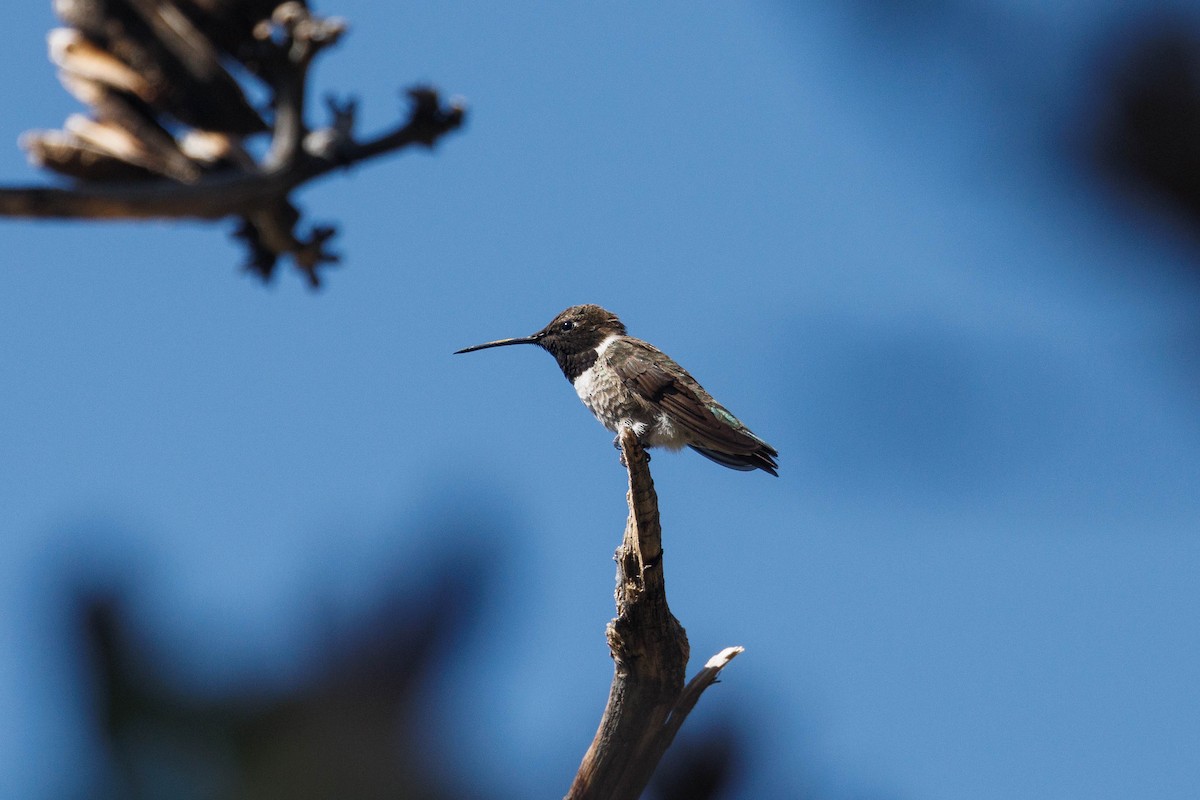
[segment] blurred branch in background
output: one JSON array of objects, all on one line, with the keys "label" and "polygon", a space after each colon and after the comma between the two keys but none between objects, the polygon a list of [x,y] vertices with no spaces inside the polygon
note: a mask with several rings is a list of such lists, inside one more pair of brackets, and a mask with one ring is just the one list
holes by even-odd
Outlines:
[{"label": "blurred branch in background", "polygon": [[[313,130],[305,119],[309,65],[320,52],[338,41],[347,27],[341,19],[313,16],[302,1],[276,5],[277,0],[55,0],[55,11],[71,27],[54,30],[49,37],[50,52],[64,86],[90,109],[90,116],[71,115],[62,130],[27,132],[21,140],[33,163],[74,180],[71,188],[0,187],[0,215],[19,217],[110,219],[239,219],[236,234],[250,250],[247,267],[265,280],[271,277],[280,256],[289,256],[313,286],[319,285],[319,267],[339,260],[326,246],[336,231],[329,225],[299,231],[300,213],[289,197],[295,188],[326,173],[413,145],[431,146],[463,123],[465,111],[457,102],[445,106],[434,88],[410,88],[408,118],[389,132],[362,141],[354,137],[355,103],[329,101],[330,119],[327,125]],[[258,80],[269,91],[270,122],[250,103],[235,74]],[[270,138],[264,156],[254,157],[247,145],[256,134]]]},{"label": "blurred branch in background", "polygon": [[648,793],[659,800],[713,800],[726,796],[737,784],[743,768],[743,741],[737,726],[731,723],[717,723],[676,741],[657,771]]},{"label": "blurred branch in background", "polygon": [[1193,16],[1173,17],[1161,12],[1137,24],[1127,26],[1120,32],[1117,44],[1105,53],[1101,93],[1105,99],[1103,112],[1092,129],[1099,167],[1144,204],[1147,199],[1184,221],[1194,241],[1200,241],[1200,20]]},{"label": "blurred branch in background", "polygon": [[458,796],[451,781],[421,757],[427,752],[424,689],[479,613],[488,570],[482,558],[461,552],[452,566],[439,571],[427,582],[381,602],[373,618],[352,633],[323,642],[307,683],[281,692],[265,686],[258,691],[214,698],[200,697],[175,689],[140,642],[145,638],[132,630],[120,598],[107,593],[85,597],[80,607],[92,680],[97,692],[96,727],[111,759],[116,786],[87,795],[127,798],[221,798],[311,800],[336,797],[360,800],[407,798],[450,798]]}]

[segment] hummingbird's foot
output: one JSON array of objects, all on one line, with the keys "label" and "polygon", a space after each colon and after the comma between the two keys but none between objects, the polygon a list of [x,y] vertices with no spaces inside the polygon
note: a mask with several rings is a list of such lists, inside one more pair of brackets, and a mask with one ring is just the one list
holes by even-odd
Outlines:
[{"label": "hummingbird's foot", "polygon": [[[619,458],[620,464],[628,470],[628,465],[626,462],[624,452],[621,446],[619,433],[613,440],[613,445],[615,449],[617,449],[620,455]],[[643,448],[643,453],[645,457],[647,464],[650,462],[651,458],[649,451]]]}]

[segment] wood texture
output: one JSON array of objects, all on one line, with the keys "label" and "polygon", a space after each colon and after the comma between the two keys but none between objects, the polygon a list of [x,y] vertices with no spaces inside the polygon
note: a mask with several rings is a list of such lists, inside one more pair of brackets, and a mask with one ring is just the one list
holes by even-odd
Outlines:
[{"label": "wood texture", "polygon": [[635,800],[641,795],[668,746],[703,692],[729,661],[743,650],[739,647],[727,648],[712,658],[692,681],[684,685],[689,649],[685,630],[668,608],[664,582],[662,535],[656,495],[645,452],[630,429],[623,430],[619,440],[629,476],[628,504],[630,512],[621,546],[617,550],[616,618],[608,625],[607,636],[614,665],[614,675],[606,708],[594,739],[567,794],[568,800]]}]

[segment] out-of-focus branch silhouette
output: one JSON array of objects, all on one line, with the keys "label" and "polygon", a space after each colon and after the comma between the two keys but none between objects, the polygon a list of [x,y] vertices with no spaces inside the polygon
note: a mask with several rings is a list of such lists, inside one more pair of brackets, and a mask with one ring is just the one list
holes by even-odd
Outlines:
[{"label": "out-of-focus branch silhouette", "polygon": [[713,657],[685,687],[684,682],[690,649],[685,631],[670,610],[666,600],[661,527],[656,494],[648,465],[649,460],[632,429],[624,428],[620,436],[621,452],[629,474],[629,515],[622,543],[615,554],[618,567],[616,595],[617,617],[608,625],[607,636],[615,668],[608,702],[597,732],[567,795],[568,800],[637,800],[645,789],[658,764],[702,692],[716,681],[720,671],[744,648],[728,647]]},{"label": "out-of-focus branch silhouette", "polygon": [[[306,101],[309,69],[316,55],[339,40],[347,28],[342,19],[313,16],[304,2],[268,0],[55,0],[55,12],[70,26],[50,32],[50,52],[64,86],[90,109],[90,114],[69,116],[62,130],[27,132],[21,140],[33,163],[74,180],[71,187],[0,187],[0,215],[18,217],[110,219],[238,219],[237,235],[249,249],[247,268],[268,280],[281,256],[289,256],[314,287],[320,283],[319,267],[339,260],[326,246],[336,231],[330,225],[299,229],[301,214],[289,197],[296,187],[335,170],[414,145],[430,146],[463,124],[465,111],[461,103],[444,104],[435,89],[423,87],[407,90],[411,105],[407,118],[391,130],[365,140],[354,137],[355,103],[329,101],[330,121],[315,129],[307,122]],[[250,103],[236,75],[261,82],[269,94],[270,114],[264,115]],[[246,140],[257,135],[270,136],[265,154],[255,158]]]},{"label": "out-of-focus branch silhouette", "polygon": [[690,734],[676,740],[656,772],[647,795],[662,800],[711,800],[728,795],[729,790],[734,787],[743,769],[743,741],[737,726],[728,721],[707,726],[697,733],[694,727],[689,729]]},{"label": "out-of-focus branch silhouette", "polygon": [[1193,239],[1200,239],[1200,17],[1148,13],[1148,18],[1138,24],[1124,26],[1116,43],[1104,52],[1104,70],[1096,70],[1101,76],[1102,112],[1091,127],[1094,147],[1100,169],[1115,179],[1137,199],[1154,198],[1161,207],[1170,209],[1191,231]]},{"label": "out-of-focus branch silhouette", "polygon": [[489,574],[483,559],[460,552],[453,565],[379,605],[370,623],[322,642],[311,660],[310,680],[283,690],[244,691],[207,698],[175,688],[131,624],[120,595],[105,592],[85,594],[80,605],[91,686],[95,688],[96,729],[110,758],[115,786],[88,793],[94,797],[113,796],[128,799],[174,797],[312,800],[323,798],[452,800],[460,795],[451,778],[426,759],[424,691],[480,610],[482,589]]}]

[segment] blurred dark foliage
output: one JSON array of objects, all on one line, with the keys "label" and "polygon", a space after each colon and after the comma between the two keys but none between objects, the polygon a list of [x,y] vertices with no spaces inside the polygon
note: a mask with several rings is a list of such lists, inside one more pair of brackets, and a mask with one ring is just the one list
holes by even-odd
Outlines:
[{"label": "blurred dark foliage", "polygon": [[450,798],[458,796],[422,757],[423,687],[459,642],[480,610],[487,571],[482,563],[466,558],[440,573],[410,596],[389,598],[357,629],[326,642],[309,682],[279,695],[268,690],[231,697],[199,697],[177,690],[152,658],[131,625],[119,597],[109,593],[86,597],[79,607],[93,685],[96,689],[96,729],[110,758],[115,784],[99,795],[126,798],[401,798]]},{"label": "blurred dark foliage", "polygon": [[1200,239],[1200,19],[1161,19],[1123,30],[1121,43],[1112,47],[1105,59],[1107,66],[1101,73],[1101,113],[1095,138],[1100,169],[1137,195],[1152,197],[1181,216],[1195,236]]},{"label": "blurred dark foliage", "polygon": [[[495,569],[484,557],[460,552],[419,582],[384,600],[351,630],[328,634],[308,659],[313,662],[307,681],[288,690],[269,686],[205,696],[177,687],[167,658],[132,623],[120,592],[95,590],[79,597],[76,627],[84,641],[85,671],[93,691],[94,730],[108,763],[107,784],[87,793],[92,798],[199,800],[309,800],[446,799],[465,796],[463,786],[478,786],[468,773],[472,754],[448,753],[431,758],[425,722],[438,706],[428,687],[431,679],[445,670],[479,617]],[[704,800],[730,796],[740,770],[740,741],[728,723],[709,730],[689,731],[674,745],[654,785],[653,796],[665,800]],[[481,796],[512,797],[509,787],[496,787]],[[581,756],[592,731],[584,726],[579,733]],[[571,775],[562,775],[562,788],[569,784]],[[465,771],[447,775],[447,767]]]},{"label": "blurred dark foliage", "polygon": [[737,784],[743,770],[743,738],[736,726],[728,721],[706,727],[698,733],[690,733],[685,729],[668,750],[647,793],[654,800],[715,800],[724,796],[729,789]]}]

